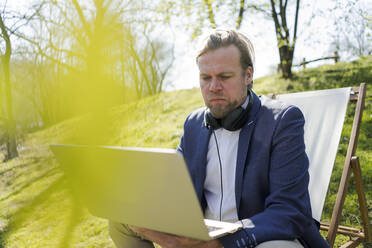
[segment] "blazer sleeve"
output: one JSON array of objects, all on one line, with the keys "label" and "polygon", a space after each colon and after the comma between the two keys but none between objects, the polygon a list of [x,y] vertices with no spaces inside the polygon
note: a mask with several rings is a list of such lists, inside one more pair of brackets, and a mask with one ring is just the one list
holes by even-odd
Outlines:
[{"label": "blazer sleeve", "polygon": [[187,124],[190,118],[190,114],[191,115],[190,113],[186,118],[184,122],[183,128],[184,132],[181,137],[180,142],[177,148],[177,152],[182,153],[180,154],[184,155],[184,142],[185,130],[187,130]]},{"label": "blazer sleeve", "polygon": [[183,154],[184,146],[184,140],[183,142],[184,138],[184,135],[182,135],[180,142],[177,148],[177,152],[181,153],[182,154]]},{"label": "blazer sleeve", "polygon": [[279,115],[272,139],[270,156],[269,179],[269,193],[265,200],[264,206],[264,211],[255,215],[250,218],[253,224],[251,227],[243,229],[233,234],[225,236],[220,239],[225,248],[236,247],[254,247],[260,243],[271,240],[293,240],[300,237],[312,224],[311,208],[308,190],[309,175],[308,170],[309,162],[305,152],[304,135],[304,118],[300,110],[297,107],[291,106],[282,111]]}]

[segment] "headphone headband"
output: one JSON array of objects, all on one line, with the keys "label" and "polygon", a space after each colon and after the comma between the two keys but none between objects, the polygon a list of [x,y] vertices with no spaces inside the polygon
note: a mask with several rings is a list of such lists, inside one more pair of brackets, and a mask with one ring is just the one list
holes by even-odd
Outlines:
[{"label": "headphone headband", "polygon": [[249,98],[247,107],[244,110],[244,108],[240,106],[228,113],[224,118],[220,119],[218,119],[214,118],[209,109],[206,110],[204,114],[204,122],[207,128],[210,129],[210,128],[215,129],[221,128],[221,127],[230,131],[235,131],[243,127],[248,120],[249,113],[251,108],[252,108],[253,102],[253,95],[251,91],[252,90],[248,90],[247,95]]}]

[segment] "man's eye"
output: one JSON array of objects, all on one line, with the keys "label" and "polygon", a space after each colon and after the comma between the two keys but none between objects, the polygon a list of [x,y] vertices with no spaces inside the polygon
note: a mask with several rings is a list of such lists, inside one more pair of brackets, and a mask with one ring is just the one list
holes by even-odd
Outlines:
[{"label": "man's eye", "polygon": [[232,76],[221,76],[221,79],[226,80],[230,78]]},{"label": "man's eye", "polygon": [[207,81],[211,79],[211,77],[202,77],[200,78],[204,81]]}]

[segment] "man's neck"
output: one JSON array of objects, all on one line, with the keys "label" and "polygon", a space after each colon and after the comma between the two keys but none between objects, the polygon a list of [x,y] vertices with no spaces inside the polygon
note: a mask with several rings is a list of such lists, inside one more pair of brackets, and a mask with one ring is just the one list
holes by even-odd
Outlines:
[{"label": "man's neck", "polygon": [[241,106],[242,108],[246,109],[247,106],[249,101],[249,95],[247,95],[244,102]]}]

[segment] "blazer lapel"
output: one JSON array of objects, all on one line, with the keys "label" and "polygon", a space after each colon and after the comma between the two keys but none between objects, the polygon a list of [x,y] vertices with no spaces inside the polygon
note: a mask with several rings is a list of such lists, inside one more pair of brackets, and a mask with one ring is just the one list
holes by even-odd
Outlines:
[{"label": "blazer lapel", "polygon": [[235,183],[236,205],[238,215],[239,217],[239,212],[241,196],[242,192],[243,177],[244,171],[246,164],[245,164],[248,152],[251,139],[255,125],[256,118],[259,110],[261,106],[260,98],[252,92],[253,98],[253,105],[251,110],[249,116],[247,123],[242,129],[239,135],[238,150],[237,163],[236,168]]},{"label": "blazer lapel", "polygon": [[192,178],[194,178],[194,186],[200,203],[201,202],[202,202],[203,193],[205,177],[206,177],[206,161],[208,150],[208,146],[211,133],[211,131],[204,126],[203,126],[200,133],[197,152],[196,156],[193,158],[195,159],[194,163],[193,163],[195,167],[193,169],[192,174],[193,172]]}]

